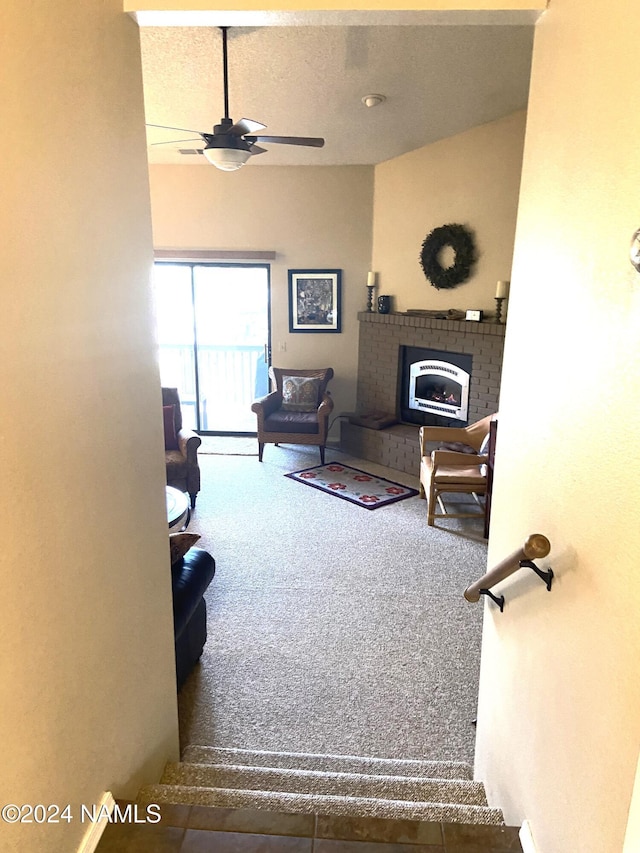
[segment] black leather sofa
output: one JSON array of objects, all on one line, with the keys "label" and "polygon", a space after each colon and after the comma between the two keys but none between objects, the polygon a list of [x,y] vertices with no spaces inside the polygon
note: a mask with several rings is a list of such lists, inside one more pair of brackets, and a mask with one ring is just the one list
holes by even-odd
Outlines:
[{"label": "black leather sofa", "polygon": [[200,548],[192,547],[183,558],[179,560],[171,567],[172,581],[177,687],[180,688],[193,668],[200,658],[207,638],[207,613],[204,595],[215,574],[215,560],[208,552]]}]

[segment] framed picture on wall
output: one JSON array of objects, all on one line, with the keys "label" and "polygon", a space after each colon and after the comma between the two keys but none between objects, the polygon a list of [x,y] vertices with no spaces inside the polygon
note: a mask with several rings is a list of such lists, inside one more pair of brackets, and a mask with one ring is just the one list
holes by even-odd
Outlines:
[{"label": "framed picture on wall", "polygon": [[326,332],[341,333],[341,270],[289,270],[289,332]]}]

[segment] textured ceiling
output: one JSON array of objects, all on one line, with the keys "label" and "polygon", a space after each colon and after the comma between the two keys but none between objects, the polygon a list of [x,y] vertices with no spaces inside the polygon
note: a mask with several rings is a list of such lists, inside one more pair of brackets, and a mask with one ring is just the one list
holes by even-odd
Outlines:
[{"label": "textured ceiling", "polygon": [[[233,119],[250,118],[268,125],[265,134],[323,136],[327,142],[322,150],[265,143],[268,153],[250,159],[250,167],[268,165],[326,165],[375,164],[526,107],[534,25],[464,25],[231,27],[228,34],[230,114]],[[147,122],[210,132],[224,114],[222,71],[222,38],[218,27],[145,27],[140,28]],[[201,147],[199,140],[172,145],[149,145],[149,162],[210,165],[201,155],[182,155],[177,149]],[[188,138],[190,134],[148,128],[149,143]],[[383,93],[387,99],[380,107],[366,108],[360,99],[368,93]]]}]

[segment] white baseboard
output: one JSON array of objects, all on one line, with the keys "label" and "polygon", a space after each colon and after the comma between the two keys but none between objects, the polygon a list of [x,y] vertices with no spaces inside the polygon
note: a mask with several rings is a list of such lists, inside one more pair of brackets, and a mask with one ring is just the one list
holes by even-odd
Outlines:
[{"label": "white baseboard", "polygon": [[519,832],[519,836],[523,852],[524,853],[537,853],[537,851],[531,830],[531,826],[528,820],[525,820],[522,824]]},{"label": "white baseboard", "polygon": [[[94,853],[105,829],[109,822],[107,818],[105,817],[89,824],[88,828],[78,848],[77,853]],[[115,800],[111,792],[105,792],[96,806],[96,813],[106,813],[111,814],[115,806]]]}]

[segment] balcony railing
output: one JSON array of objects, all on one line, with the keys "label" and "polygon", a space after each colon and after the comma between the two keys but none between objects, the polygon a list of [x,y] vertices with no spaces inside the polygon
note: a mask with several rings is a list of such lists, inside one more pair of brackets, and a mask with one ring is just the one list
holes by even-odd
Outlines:
[{"label": "balcony railing", "polygon": [[196,353],[192,345],[160,345],[159,354],[162,385],[179,388],[185,426],[204,431],[235,432],[255,432],[256,426],[255,417],[250,408],[254,399],[268,392],[267,366],[265,360],[265,348],[261,345],[197,345],[198,385],[201,423],[197,423],[196,375],[195,371]]}]

